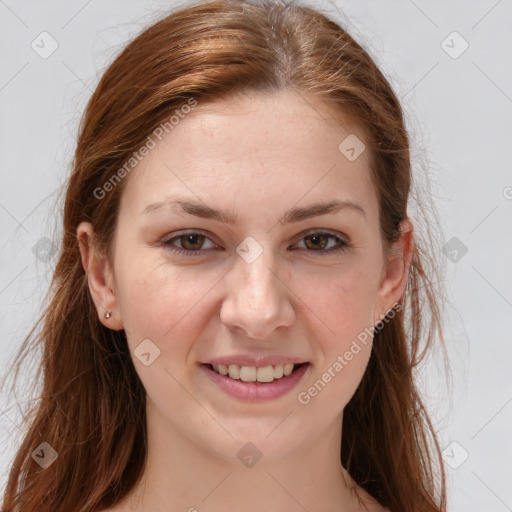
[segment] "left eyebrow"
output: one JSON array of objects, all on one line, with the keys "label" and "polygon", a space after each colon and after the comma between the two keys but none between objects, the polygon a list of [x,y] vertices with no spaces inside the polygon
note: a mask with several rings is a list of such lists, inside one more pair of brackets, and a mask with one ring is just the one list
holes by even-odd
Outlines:
[{"label": "left eyebrow", "polygon": [[[216,220],[231,225],[236,224],[237,216],[229,212],[220,210],[207,205],[183,198],[184,199],[173,199],[150,204],[143,210],[142,214],[146,214],[162,208],[167,207],[172,210],[180,209],[186,213],[198,217]],[[343,200],[333,200],[328,202],[312,204],[304,207],[299,207],[293,208],[284,213],[282,220],[283,224],[294,223],[318,216],[335,213],[344,209],[349,209],[360,213],[366,220],[366,215],[364,209],[359,205],[351,201]]]}]

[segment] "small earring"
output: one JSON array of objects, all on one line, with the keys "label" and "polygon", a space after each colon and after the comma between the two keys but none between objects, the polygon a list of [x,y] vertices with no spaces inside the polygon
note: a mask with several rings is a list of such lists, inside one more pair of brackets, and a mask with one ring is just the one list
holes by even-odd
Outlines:
[{"label": "small earring", "polygon": [[111,317],[111,313],[110,311],[106,311],[105,315],[104,315],[107,319]]}]

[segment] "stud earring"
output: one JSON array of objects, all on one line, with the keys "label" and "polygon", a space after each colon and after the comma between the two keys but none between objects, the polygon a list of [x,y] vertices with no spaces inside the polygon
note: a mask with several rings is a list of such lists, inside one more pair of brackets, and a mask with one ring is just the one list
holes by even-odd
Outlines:
[{"label": "stud earring", "polygon": [[110,311],[106,311],[105,315],[104,315],[107,319],[111,317],[111,313]]}]

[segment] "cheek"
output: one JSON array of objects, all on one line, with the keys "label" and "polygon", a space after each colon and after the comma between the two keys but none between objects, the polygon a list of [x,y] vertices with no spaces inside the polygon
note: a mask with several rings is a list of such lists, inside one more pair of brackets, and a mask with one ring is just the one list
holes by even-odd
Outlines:
[{"label": "cheek", "polygon": [[377,290],[376,286],[377,278],[363,269],[340,269],[339,273],[332,273],[328,276],[316,279],[306,275],[299,277],[301,284],[297,284],[296,288],[302,290],[298,295],[309,311],[308,317],[317,317],[332,345],[341,349],[349,339],[356,336],[367,327],[373,325],[373,313]]},{"label": "cheek", "polygon": [[308,286],[300,297],[307,306],[303,313],[311,320],[305,323],[309,338],[316,340],[318,349],[318,365],[308,382],[301,389],[298,398],[299,404],[309,407],[312,418],[323,413],[327,421],[337,415],[343,409],[353,396],[365,372],[371,352],[373,336],[373,308],[376,290],[376,277],[362,270],[341,273],[328,281],[318,280],[316,287]]},{"label": "cheek", "polygon": [[119,280],[122,284],[118,296],[121,313],[131,352],[145,339],[150,339],[160,349],[162,359],[166,364],[180,361],[183,366],[183,358],[188,351],[193,340],[197,339],[202,327],[201,318],[197,313],[201,308],[201,303],[217,280],[205,275],[201,279],[194,275],[192,270],[188,272],[163,264],[155,265],[151,262],[127,266],[124,271],[119,271]]}]

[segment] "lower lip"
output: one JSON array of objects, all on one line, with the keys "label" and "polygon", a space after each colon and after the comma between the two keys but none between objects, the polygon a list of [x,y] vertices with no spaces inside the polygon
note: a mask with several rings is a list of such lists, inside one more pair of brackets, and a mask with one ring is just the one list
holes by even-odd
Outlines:
[{"label": "lower lip", "polygon": [[304,376],[309,369],[310,365],[309,363],[300,367],[288,376],[277,379],[270,383],[248,382],[232,379],[229,377],[219,374],[210,368],[209,365],[201,364],[200,367],[203,372],[226,393],[231,396],[239,399],[251,401],[260,401],[274,399],[281,397],[293,389]]}]

